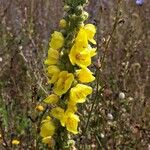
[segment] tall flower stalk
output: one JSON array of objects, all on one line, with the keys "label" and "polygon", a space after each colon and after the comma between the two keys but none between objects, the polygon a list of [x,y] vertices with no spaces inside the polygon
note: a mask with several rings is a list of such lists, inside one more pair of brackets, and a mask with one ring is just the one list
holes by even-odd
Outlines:
[{"label": "tall flower stalk", "polygon": [[74,143],[71,139],[72,134],[79,134],[78,125],[80,120],[77,114],[78,109],[77,106],[80,103],[84,103],[88,95],[92,94],[92,88],[88,84],[96,79],[93,74],[88,67],[91,65],[91,58],[96,55],[96,41],[94,40],[94,36],[96,32],[96,27],[92,24],[84,24],[84,22],[88,17],[88,13],[83,9],[88,0],[64,0],[64,11],[66,12],[63,19],[60,22],[60,31],[55,31],[51,36],[49,44],[48,55],[45,61],[47,75],[49,84],[53,85],[52,92],[48,97],[43,100],[47,105],[51,105],[52,107],[49,111],[49,115],[44,117],[41,123],[40,134],[42,138],[43,143],[47,144],[51,147],[53,147],[56,149],[70,149]]}]

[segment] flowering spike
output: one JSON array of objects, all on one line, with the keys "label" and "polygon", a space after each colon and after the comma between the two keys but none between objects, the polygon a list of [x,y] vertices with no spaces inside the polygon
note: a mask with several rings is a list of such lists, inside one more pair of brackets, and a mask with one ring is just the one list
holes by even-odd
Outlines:
[{"label": "flowering spike", "polygon": [[95,80],[93,74],[87,67],[91,65],[92,61],[92,57],[96,55],[96,48],[91,46],[91,44],[96,46],[96,42],[94,38],[96,31],[96,27],[92,24],[84,24],[84,21],[88,18],[88,14],[83,8],[87,1],[88,0],[64,0],[65,4],[64,9],[66,11],[66,15],[64,17],[61,21],[59,25],[62,32],[56,31],[52,34],[51,39],[49,45],[48,56],[45,61],[46,69],[48,78],[48,82],[53,85],[52,88],[54,94],[49,95],[46,99],[43,100],[45,103],[55,105],[49,112],[51,117],[48,117],[41,122],[41,130],[40,134],[43,138],[42,141],[47,144],[51,142],[51,138],[57,141],[57,145],[60,142],[59,149],[62,149],[62,144],[66,144],[69,140],[66,136],[66,132],[76,134],[78,133],[78,124],[80,120],[78,115],[76,115],[77,109],[77,104],[85,102],[88,95],[92,94],[92,87],[84,84],[91,82]]}]

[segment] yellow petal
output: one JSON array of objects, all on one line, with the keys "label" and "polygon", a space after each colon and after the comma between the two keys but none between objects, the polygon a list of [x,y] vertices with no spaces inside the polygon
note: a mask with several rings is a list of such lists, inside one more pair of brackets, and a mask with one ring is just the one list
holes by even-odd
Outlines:
[{"label": "yellow petal", "polygon": [[50,95],[42,101],[46,102],[44,103],[51,104],[56,104],[58,102],[59,98],[60,97],[55,94],[52,94]]},{"label": "yellow petal", "polygon": [[58,77],[58,81],[54,84],[54,93],[60,96],[61,95],[67,92],[71,86],[74,79],[74,77],[72,73],[68,73],[67,71],[64,71],[60,72],[60,73]]},{"label": "yellow petal", "polygon": [[78,47],[82,48],[86,48],[88,45],[88,38],[85,30],[83,30],[85,29],[81,27],[78,34],[77,35],[75,42]]},{"label": "yellow petal", "polygon": [[96,41],[94,40],[94,36],[96,32],[96,27],[92,24],[86,24],[84,27],[86,33],[89,41],[93,43],[94,44],[96,44]]},{"label": "yellow petal", "polygon": [[86,83],[91,82],[95,80],[95,77],[91,74],[94,74],[87,68],[83,68],[81,69],[76,71],[77,76],[79,81],[84,82],[82,83]]},{"label": "yellow petal", "polygon": [[52,121],[48,116],[44,121],[43,119],[40,130],[40,135],[43,137],[52,136],[53,135],[55,131],[55,127]]},{"label": "yellow petal", "polygon": [[47,74],[50,79],[49,78],[49,83],[55,83],[53,82],[57,81],[60,71],[60,69],[58,67],[54,65],[50,65],[47,69]]},{"label": "yellow petal", "polygon": [[60,122],[61,120],[61,124],[62,126],[66,126],[66,127],[68,131],[74,133],[72,134],[77,134],[78,133],[77,129],[78,125],[79,120],[80,121],[78,116],[73,113],[69,111],[66,111],[64,115],[61,119]]},{"label": "yellow petal", "polygon": [[18,140],[14,140],[16,139],[12,140],[12,144],[15,145],[21,144],[20,143],[20,141]]},{"label": "yellow petal", "polygon": [[61,48],[64,44],[64,38],[61,32],[59,32],[55,31],[52,35],[52,37],[50,43],[50,47],[57,50]]},{"label": "yellow petal", "polygon": [[43,111],[44,109],[45,108],[41,105],[37,105],[35,109],[38,111]]},{"label": "yellow petal", "polygon": [[57,64],[59,57],[59,52],[56,50],[52,48],[51,47],[48,51],[48,57],[45,61],[45,64],[48,65],[52,65]]},{"label": "yellow petal", "polygon": [[70,112],[75,113],[77,111],[77,107],[75,102],[69,100],[67,104],[67,111]]},{"label": "yellow petal", "polygon": [[51,115],[55,118],[59,119],[60,120],[64,114],[64,109],[63,109],[60,107],[55,107],[57,108],[53,108],[51,111]]},{"label": "yellow petal", "polygon": [[85,102],[86,98],[86,96],[92,93],[92,88],[89,86],[82,84],[77,84],[75,87],[71,88],[70,93],[70,101],[74,102],[75,103],[81,103]]}]

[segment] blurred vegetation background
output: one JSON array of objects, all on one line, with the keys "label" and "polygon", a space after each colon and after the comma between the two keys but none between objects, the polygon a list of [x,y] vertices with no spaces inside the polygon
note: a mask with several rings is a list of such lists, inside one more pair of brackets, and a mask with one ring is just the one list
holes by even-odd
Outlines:
[{"label": "blurred vegetation background", "polygon": [[[96,76],[96,80],[93,86],[95,90],[87,102],[80,107],[79,115],[81,120],[80,125],[80,134],[73,137],[76,142],[76,149],[83,150],[142,150],[150,150],[150,5],[149,0],[145,0],[142,6],[136,5],[135,0],[89,0],[89,4],[86,8],[90,15],[88,22],[94,23],[97,27],[98,56],[94,58],[92,68]],[[39,112],[34,108],[50,93],[50,88],[47,83],[47,79],[44,70],[43,62],[47,54],[48,46],[50,35],[54,30],[58,30],[59,21],[63,16],[63,0],[0,0],[0,135],[0,149],[15,150],[27,150],[49,149],[41,143],[39,135],[39,127],[41,119],[44,114],[43,112]],[[20,141],[20,145],[12,145],[11,141],[16,138]],[[47,105],[42,104],[47,109]]]}]

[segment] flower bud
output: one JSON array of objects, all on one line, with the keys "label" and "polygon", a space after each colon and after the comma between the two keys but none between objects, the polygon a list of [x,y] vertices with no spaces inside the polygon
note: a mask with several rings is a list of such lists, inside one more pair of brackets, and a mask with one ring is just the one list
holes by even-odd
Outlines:
[{"label": "flower bud", "polygon": [[83,8],[80,4],[77,8],[76,6],[76,13],[75,11],[76,15],[81,15],[83,10]]},{"label": "flower bud", "polygon": [[59,23],[60,28],[65,28],[67,24],[66,20],[65,19],[61,19]]},{"label": "flower bud", "polygon": [[70,6],[69,5],[65,5],[64,7],[64,11],[68,12],[70,10]]},{"label": "flower bud", "polygon": [[40,112],[44,110],[44,107],[41,105],[37,105],[35,109]]},{"label": "flower bud", "polygon": [[86,20],[87,20],[89,16],[88,12],[84,11],[82,14],[83,19]]}]

